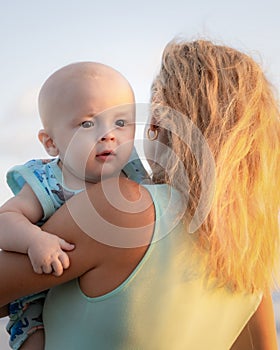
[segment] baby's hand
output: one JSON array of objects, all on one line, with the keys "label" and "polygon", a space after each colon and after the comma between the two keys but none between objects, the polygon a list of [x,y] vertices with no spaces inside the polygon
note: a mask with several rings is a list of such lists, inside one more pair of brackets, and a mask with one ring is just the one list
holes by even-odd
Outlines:
[{"label": "baby's hand", "polygon": [[63,274],[63,270],[68,268],[70,265],[70,261],[67,253],[63,250],[70,251],[74,249],[74,245],[69,243],[55,235],[42,231],[42,233],[37,233],[34,237],[34,239],[29,247],[27,252],[31,262],[33,268],[36,273],[40,274],[44,273],[59,276]]}]

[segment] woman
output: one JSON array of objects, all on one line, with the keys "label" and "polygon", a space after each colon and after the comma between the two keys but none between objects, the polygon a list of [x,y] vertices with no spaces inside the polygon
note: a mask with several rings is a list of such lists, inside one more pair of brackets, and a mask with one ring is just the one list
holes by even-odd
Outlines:
[{"label": "woman", "polygon": [[270,86],[258,65],[249,57],[233,49],[206,41],[171,42],[164,50],[161,69],[153,84],[151,117],[148,132],[147,156],[150,160],[155,185],[139,185],[127,179],[109,179],[99,184],[87,187],[86,191],[70,199],[45,225],[44,230],[58,234],[67,241],[75,244],[75,250],[70,253],[71,267],[60,277],[35,275],[26,257],[21,254],[16,260],[12,253],[0,252],[0,306],[18,297],[52,287],[45,304],[44,318],[47,350],[56,348],[69,350],[78,348],[119,349],[230,349],[277,349],[270,298],[263,293],[271,288],[279,257],[279,237],[278,214],[280,201],[278,188],[280,132],[278,107]]}]

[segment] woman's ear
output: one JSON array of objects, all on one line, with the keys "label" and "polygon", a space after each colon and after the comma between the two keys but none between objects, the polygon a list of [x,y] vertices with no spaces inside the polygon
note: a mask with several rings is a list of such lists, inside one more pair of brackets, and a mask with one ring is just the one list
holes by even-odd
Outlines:
[{"label": "woman's ear", "polygon": [[151,123],[149,128],[150,128],[151,131],[156,132],[154,131],[159,130],[159,126],[156,125]]},{"label": "woman's ear", "polygon": [[153,131],[154,131],[160,127],[158,118],[154,118],[156,117],[152,115],[150,118],[149,123],[149,128]]},{"label": "woman's ear", "polygon": [[59,153],[59,151],[55,144],[53,140],[46,131],[47,130],[43,129],[39,131],[38,136],[38,137],[40,141],[43,145],[47,153],[51,156],[56,157]]}]

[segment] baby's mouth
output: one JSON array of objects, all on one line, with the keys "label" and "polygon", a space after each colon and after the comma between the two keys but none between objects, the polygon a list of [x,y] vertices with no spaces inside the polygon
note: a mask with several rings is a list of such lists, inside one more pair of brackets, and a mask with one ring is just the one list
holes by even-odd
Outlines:
[{"label": "baby's mouth", "polygon": [[114,151],[112,150],[106,150],[102,152],[97,154],[96,157],[96,158],[101,159],[106,159],[112,156],[115,156],[116,155]]}]

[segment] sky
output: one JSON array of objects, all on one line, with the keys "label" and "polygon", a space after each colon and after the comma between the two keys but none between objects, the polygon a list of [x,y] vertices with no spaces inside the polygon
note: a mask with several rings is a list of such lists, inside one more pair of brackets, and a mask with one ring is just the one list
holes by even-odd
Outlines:
[{"label": "sky", "polygon": [[112,66],[126,76],[134,89],[137,103],[148,103],[150,85],[159,68],[162,50],[167,43],[176,36],[191,40],[199,38],[210,39],[233,47],[251,55],[261,64],[268,77],[280,92],[280,0],[236,0],[232,1],[218,0],[174,0],[170,1],[160,0],[121,0],[117,1],[109,0],[96,1],[90,0],[50,0],[46,1],[36,0],[0,0],[0,151],[0,204],[12,195],[5,183],[5,172],[13,165],[22,163],[31,158],[46,157],[45,153],[37,138],[37,133],[41,126],[38,116],[37,105],[37,97],[40,87],[50,74],[64,65],[79,61],[98,61]]},{"label": "sky", "polygon": [[50,74],[64,65],[78,61],[98,61],[112,66],[124,74],[133,86],[137,103],[148,103],[149,97],[150,85],[159,68],[161,54],[164,47],[173,37],[182,37],[190,40],[200,38],[211,39],[223,44],[229,45],[252,55],[263,67],[269,78],[277,88],[280,88],[280,23],[279,19],[280,5],[278,0],[259,1],[255,0],[237,0],[229,2],[222,0],[198,0],[190,2],[185,0],[161,1],[142,0],[137,2],[125,0],[104,0],[99,2],[90,0],[51,0],[47,1],[33,0],[12,0],[8,2],[0,0],[0,41],[1,45],[0,66],[0,162],[0,203],[10,197],[10,192],[5,183],[5,176],[7,169],[30,158],[46,156],[44,151],[37,139],[37,132],[41,126],[38,116],[37,105],[37,97],[40,87]]}]

